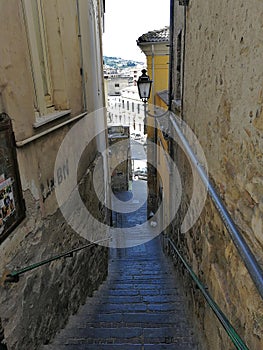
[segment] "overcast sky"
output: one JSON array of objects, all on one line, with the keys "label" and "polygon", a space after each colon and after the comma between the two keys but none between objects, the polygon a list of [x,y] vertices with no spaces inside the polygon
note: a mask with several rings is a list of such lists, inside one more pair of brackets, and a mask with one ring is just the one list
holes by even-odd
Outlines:
[{"label": "overcast sky", "polygon": [[170,9],[170,0],[130,0],[106,0],[105,25],[105,32],[103,35],[103,54],[106,56],[114,56],[134,60],[145,61],[145,56],[138,47],[136,41],[138,37],[152,30],[161,29],[169,25]]}]

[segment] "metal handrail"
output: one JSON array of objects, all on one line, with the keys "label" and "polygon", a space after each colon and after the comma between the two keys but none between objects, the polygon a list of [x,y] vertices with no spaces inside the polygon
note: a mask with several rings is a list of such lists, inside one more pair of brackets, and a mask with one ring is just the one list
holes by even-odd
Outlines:
[{"label": "metal handrail", "polygon": [[203,285],[203,284],[180,253],[176,247],[173,241],[169,238],[167,238],[171,246],[176,253],[194,281],[202,293],[207,302],[224,328],[231,340],[238,350],[250,350],[238,334],[226,316],[208,292],[207,287]]},{"label": "metal handrail", "polygon": [[52,257],[33,264],[25,267],[18,270],[13,271],[6,275],[6,282],[18,282],[19,280],[19,276],[27,272],[35,269],[42,266],[64,257],[72,257],[74,253],[79,251],[90,247],[96,244],[98,244],[102,242],[107,241],[111,239],[111,237],[109,237],[109,238],[101,240],[96,241],[88,244],[71,250]]},{"label": "metal handrail", "polygon": [[256,259],[243,237],[237,228],[225,206],[216,191],[205,172],[202,166],[199,162],[185,137],[178,124],[175,118],[175,115],[171,113],[170,116],[170,120],[178,135],[186,152],[197,171],[205,186],[207,186],[208,192],[215,206],[218,211],[223,222],[229,233],[231,238],[237,249],[252,279],[261,297],[263,298],[263,272]]}]

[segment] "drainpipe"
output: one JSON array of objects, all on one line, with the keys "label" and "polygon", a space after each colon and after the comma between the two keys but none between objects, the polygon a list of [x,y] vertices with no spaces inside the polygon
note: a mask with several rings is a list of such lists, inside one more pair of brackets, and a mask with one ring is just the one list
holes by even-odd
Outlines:
[{"label": "drainpipe", "polygon": [[185,88],[185,84],[184,80],[185,76],[185,65],[186,47],[186,18],[187,12],[186,8],[187,8],[188,3],[187,0],[185,5],[184,3],[184,23],[183,46],[183,58],[182,75],[182,87],[181,104],[181,118],[184,119],[184,102]]},{"label": "drainpipe", "polygon": [[77,13],[78,23],[78,34],[80,50],[80,66],[81,64],[80,71],[82,83],[83,101],[83,106],[85,111],[87,110],[86,91],[85,81],[83,69],[83,51],[81,33],[80,17],[79,0],[76,0]]},{"label": "drainpipe", "polygon": [[153,104],[154,106],[155,104],[155,57],[154,50],[154,46],[152,43],[152,77],[153,83],[152,88]]},{"label": "drainpipe", "polygon": [[173,78],[174,60],[174,0],[170,0],[170,44],[169,67],[169,92],[168,99],[169,97],[168,104],[168,109],[171,110],[172,102],[173,98],[173,94],[172,90],[173,86],[172,82]]}]

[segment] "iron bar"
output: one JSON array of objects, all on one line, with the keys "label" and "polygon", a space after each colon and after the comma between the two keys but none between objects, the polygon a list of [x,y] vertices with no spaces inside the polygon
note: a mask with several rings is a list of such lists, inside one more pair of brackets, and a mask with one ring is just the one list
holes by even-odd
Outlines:
[{"label": "iron bar", "polygon": [[60,254],[55,256],[41,261],[36,263],[14,271],[10,272],[6,277],[7,277],[6,281],[11,282],[18,282],[19,278],[20,275],[37,268],[64,257],[73,257],[73,253],[74,253],[92,246],[99,243],[112,239],[111,238],[110,236],[109,238],[90,243],[86,245],[82,246]]},{"label": "iron bar", "polygon": [[224,328],[231,340],[238,350],[249,350],[248,348],[244,342],[237,333],[236,331],[226,316],[211,296],[208,291],[207,287],[203,285],[203,284],[183,257],[178,250],[175,245],[173,241],[169,238],[168,237],[168,241],[173,249],[176,253],[185,267],[196,284],[202,293],[211,308]]}]

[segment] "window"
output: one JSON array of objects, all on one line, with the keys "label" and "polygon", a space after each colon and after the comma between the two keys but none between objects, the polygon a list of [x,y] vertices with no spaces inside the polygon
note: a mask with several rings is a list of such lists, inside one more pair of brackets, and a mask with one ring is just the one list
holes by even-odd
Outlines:
[{"label": "window", "polygon": [[134,102],[132,102],[132,112],[134,112]]},{"label": "window", "polygon": [[140,104],[137,105],[138,115],[140,112]]},{"label": "window", "polygon": [[[24,14],[27,31],[28,44],[31,61],[31,67],[35,92],[35,96],[34,105],[37,122],[34,125],[34,127],[39,127],[47,122],[70,113],[70,110],[56,112],[53,99],[53,91],[50,67],[47,36],[45,25],[45,20],[43,8],[43,0],[22,0]],[[39,117],[44,117],[41,119],[38,120]]]},{"label": "window", "polygon": [[115,83],[115,87],[119,87],[119,83]]},{"label": "window", "polygon": [[122,100],[122,108],[124,109],[125,108],[124,104],[124,100]]},{"label": "window", "polygon": [[129,110],[129,101],[127,101],[127,110]]},{"label": "window", "polygon": [[44,21],[42,4],[42,0],[24,0],[23,2],[28,32],[29,50],[30,50],[32,70],[36,96],[35,107],[41,115],[46,114],[48,109],[53,107],[52,96],[52,88],[50,72],[48,59],[47,40]]}]

